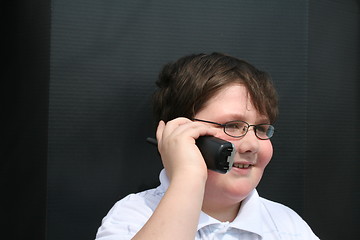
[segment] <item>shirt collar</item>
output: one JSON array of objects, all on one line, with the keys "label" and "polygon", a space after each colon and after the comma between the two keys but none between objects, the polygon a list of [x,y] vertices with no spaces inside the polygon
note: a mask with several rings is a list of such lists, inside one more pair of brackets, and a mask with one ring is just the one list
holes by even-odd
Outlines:
[{"label": "shirt collar", "polygon": [[236,228],[255,233],[261,236],[263,235],[263,228],[262,223],[263,223],[261,211],[261,205],[260,198],[256,189],[255,189],[242,201],[240,209],[237,216],[231,224],[231,228],[232,227]]},{"label": "shirt collar", "polygon": [[[237,216],[233,222],[229,223],[229,226],[238,229],[255,233],[262,236],[263,231],[261,211],[261,205],[260,198],[256,189],[255,189],[242,201],[240,209]],[[197,230],[209,225],[214,224],[221,224],[220,221],[212,217],[201,211]],[[160,192],[165,192],[169,186],[169,180],[166,174],[165,168],[161,170],[159,177],[161,185],[159,187]]]},{"label": "shirt collar", "polygon": [[[234,221],[229,223],[229,227],[254,233],[261,236],[263,235],[262,219],[261,214],[261,205],[259,196],[255,188],[248,196],[248,197],[243,200],[239,211],[237,216]],[[198,226],[198,230],[206,226],[213,224],[221,224],[221,222],[217,220],[203,212],[201,212]]]},{"label": "shirt collar", "polygon": [[169,180],[166,173],[165,169],[163,168],[160,173],[159,175],[160,185],[158,188],[159,188],[161,192],[166,192],[167,188],[168,190],[169,184]]}]

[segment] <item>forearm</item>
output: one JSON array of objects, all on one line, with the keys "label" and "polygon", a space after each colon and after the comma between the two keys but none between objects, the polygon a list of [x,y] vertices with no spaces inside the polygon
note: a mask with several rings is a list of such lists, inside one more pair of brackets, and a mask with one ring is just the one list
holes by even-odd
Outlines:
[{"label": "forearm", "polygon": [[205,180],[192,182],[187,179],[173,179],[167,191],[153,214],[148,221],[133,239],[145,239],[149,240],[154,239],[175,239],[185,240],[188,239],[194,239],[196,232],[203,199],[204,192]]}]

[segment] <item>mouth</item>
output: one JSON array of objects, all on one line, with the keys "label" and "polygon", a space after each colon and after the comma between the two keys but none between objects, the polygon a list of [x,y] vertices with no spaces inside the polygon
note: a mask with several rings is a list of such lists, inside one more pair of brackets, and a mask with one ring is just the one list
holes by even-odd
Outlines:
[{"label": "mouth", "polygon": [[234,163],[233,166],[234,168],[245,169],[251,168],[253,165],[254,164],[250,164],[238,163]]}]

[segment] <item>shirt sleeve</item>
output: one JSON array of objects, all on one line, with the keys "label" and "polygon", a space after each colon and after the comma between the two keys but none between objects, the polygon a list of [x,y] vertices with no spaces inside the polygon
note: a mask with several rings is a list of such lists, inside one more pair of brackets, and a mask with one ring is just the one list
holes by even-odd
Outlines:
[{"label": "shirt sleeve", "polygon": [[146,200],[142,198],[135,194],[132,194],[117,202],[110,210],[107,215],[103,218],[102,223],[97,232],[96,236],[96,240],[127,240],[132,238],[145,224],[153,213],[153,209],[146,204]]}]

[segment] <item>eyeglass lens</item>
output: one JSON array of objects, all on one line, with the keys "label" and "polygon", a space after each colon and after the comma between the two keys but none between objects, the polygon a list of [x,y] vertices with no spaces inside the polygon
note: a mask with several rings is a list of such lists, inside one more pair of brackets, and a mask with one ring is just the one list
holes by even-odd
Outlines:
[{"label": "eyeglass lens", "polygon": [[224,129],[225,133],[229,134],[229,135],[238,137],[242,136],[246,134],[250,126],[254,126],[254,130],[257,137],[263,139],[267,139],[272,137],[274,132],[274,128],[273,126],[268,124],[250,125],[245,122],[239,121],[237,122],[231,122],[226,124]]}]

